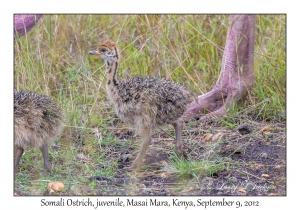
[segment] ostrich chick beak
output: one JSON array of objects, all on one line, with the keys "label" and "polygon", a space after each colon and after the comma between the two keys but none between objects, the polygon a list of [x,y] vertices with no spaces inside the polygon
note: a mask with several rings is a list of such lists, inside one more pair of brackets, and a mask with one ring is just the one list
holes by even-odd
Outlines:
[{"label": "ostrich chick beak", "polygon": [[97,50],[93,50],[88,53],[91,55],[100,55],[100,54]]}]

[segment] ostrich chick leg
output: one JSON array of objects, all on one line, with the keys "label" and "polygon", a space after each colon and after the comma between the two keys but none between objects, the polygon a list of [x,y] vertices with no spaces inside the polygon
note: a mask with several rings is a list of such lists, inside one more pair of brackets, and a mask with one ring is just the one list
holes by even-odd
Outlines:
[{"label": "ostrich chick leg", "polygon": [[15,173],[17,172],[20,159],[20,158],[22,155],[24,151],[24,149],[20,147],[16,147],[15,154],[15,158],[14,167],[15,165],[14,169],[14,173]]},{"label": "ostrich chick leg", "polygon": [[139,153],[137,157],[134,161],[132,165],[132,168],[134,168],[138,171],[140,168],[142,164],[143,160],[145,156],[145,154],[151,142],[151,134],[150,129],[147,128],[142,131],[142,142]]},{"label": "ostrich chick leg", "polygon": [[175,152],[180,156],[184,156],[184,153],[182,149],[182,133],[183,125],[181,123],[177,122],[177,123],[172,124],[175,130],[175,137],[176,135],[175,142]]},{"label": "ostrich chick leg", "polygon": [[43,155],[44,159],[44,169],[49,172],[51,173],[52,169],[51,168],[51,164],[49,160],[48,151],[48,145],[46,144],[44,144],[40,149]]}]

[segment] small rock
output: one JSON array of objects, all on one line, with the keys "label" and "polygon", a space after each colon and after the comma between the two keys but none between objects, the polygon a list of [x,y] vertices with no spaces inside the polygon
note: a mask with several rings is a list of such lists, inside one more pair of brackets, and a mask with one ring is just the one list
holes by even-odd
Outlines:
[{"label": "small rock", "polygon": [[237,137],[239,135],[238,132],[233,132],[231,135],[231,137]]},{"label": "small rock", "polygon": [[205,133],[207,134],[203,134],[205,135],[203,136],[205,141],[210,141],[212,139],[213,135],[214,134],[209,133]]},{"label": "small rock", "polygon": [[243,188],[242,188],[237,191],[241,193],[246,193],[246,190]]},{"label": "small rock", "polygon": [[273,128],[271,126],[267,125],[268,126],[263,126],[260,130],[260,132],[269,132],[273,130]]},{"label": "small rock", "polygon": [[130,160],[130,158],[131,160],[133,156],[130,154],[125,154],[121,156],[122,161],[125,162]]},{"label": "small rock", "polygon": [[272,131],[274,130],[271,126],[267,125],[267,126],[262,127],[259,132],[263,137],[270,137],[272,135]]},{"label": "small rock", "polygon": [[224,135],[224,133],[223,132],[219,132],[219,133],[213,135],[212,140],[213,141],[215,141],[223,137]]},{"label": "small rock", "polygon": [[249,124],[245,123],[241,125],[238,127],[238,129],[239,133],[243,135],[251,133],[253,130],[253,129]]},{"label": "small rock", "polygon": [[233,147],[231,144],[227,144],[225,148],[227,149],[225,150],[231,151]]},{"label": "small rock", "polygon": [[158,177],[165,178],[169,178],[170,177],[170,173],[162,173],[158,175],[160,176]]},{"label": "small rock", "polygon": [[270,178],[271,177],[267,174],[262,174],[262,177],[266,178]]},{"label": "small rock", "polygon": [[260,183],[265,183],[267,180],[265,178],[261,178]]},{"label": "small rock", "polygon": [[264,153],[261,154],[262,159],[263,158],[267,158],[268,156],[268,154],[264,152]]},{"label": "small rock", "polygon": [[65,186],[64,185],[62,182],[56,181],[58,182],[49,182],[48,184],[48,188],[50,191],[50,193],[54,191],[55,192],[57,192],[63,190]]}]

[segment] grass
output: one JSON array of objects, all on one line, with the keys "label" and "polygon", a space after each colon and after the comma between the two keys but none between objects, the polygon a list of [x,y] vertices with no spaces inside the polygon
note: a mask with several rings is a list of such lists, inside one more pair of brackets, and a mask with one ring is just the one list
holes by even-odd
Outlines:
[{"label": "grass", "polygon": [[228,163],[223,160],[215,161],[202,159],[201,161],[186,160],[186,159],[178,157],[175,153],[171,157],[170,161],[170,165],[167,166],[165,170],[176,175],[179,178],[188,178],[192,177],[197,179],[202,177],[209,176],[213,176],[216,172],[224,170],[228,168],[229,168],[229,163]]},{"label": "grass", "polygon": [[[72,194],[85,194],[93,193],[84,181],[86,177],[98,175],[105,176],[113,176],[118,170],[118,163],[114,155],[114,150],[131,147],[137,150],[137,146],[133,145],[132,138],[122,140],[115,134],[127,129],[126,125],[118,121],[111,106],[106,98],[103,62],[99,58],[91,57],[87,54],[91,49],[95,49],[101,42],[109,38],[117,42],[121,50],[122,59],[120,76],[124,77],[141,76],[155,76],[167,78],[185,85],[191,89],[195,95],[200,95],[210,90],[218,79],[226,36],[228,24],[228,15],[45,15],[29,33],[14,41],[15,58],[14,67],[14,91],[33,91],[50,96],[61,105],[66,115],[66,125],[63,135],[50,146],[50,157],[54,171],[52,175],[43,176],[40,172],[43,166],[41,153],[37,150],[31,149],[22,157],[21,172],[17,174],[16,185],[29,194],[35,195],[43,193],[45,189],[44,180],[62,180],[71,186],[67,191]],[[223,125],[232,128],[237,127],[237,119],[244,118],[263,121],[286,121],[286,15],[257,15],[256,21],[255,64],[256,79],[253,89],[246,99],[237,104],[223,120]],[[175,161],[171,164],[181,175],[194,173],[192,168],[200,168],[206,166],[213,167],[207,171],[219,170],[219,166],[214,166],[211,162]]]}]

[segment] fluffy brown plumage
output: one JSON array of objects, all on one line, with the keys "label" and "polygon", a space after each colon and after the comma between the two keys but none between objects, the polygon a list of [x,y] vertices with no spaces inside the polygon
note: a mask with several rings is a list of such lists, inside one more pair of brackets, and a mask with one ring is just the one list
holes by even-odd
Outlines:
[{"label": "fluffy brown plumage", "polygon": [[142,160],[151,141],[151,133],[156,127],[164,125],[171,124],[174,126],[176,134],[176,151],[180,154],[182,154],[181,134],[182,124],[179,119],[187,108],[187,106],[193,99],[189,90],[182,86],[173,82],[160,78],[151,78],[147,77],[143,78],[139,77],[121,80],[117,79],[118,70],[120,63],[120,54],[116,44],[108,39],[96,50],[90,51],[90,54],[99,55],[106,63],[106,87],[109,99],[114,105],[116,113],[120,119],[126,123],[135,127],[142,136],[142,144],[139,155],[134,162],[133,166],[139,169],[142,163]]},{"label": "fluffy brown plumage", "polygon": [[151,78],[147,77],[143,78],[139,77],[135,77],[127,80],[119,80],[118,89],[109,94],[110,99],[114,105],[116,113],[121,120],[135,127],[141,134],[145,127],[149,127],[152,130],[160,126],[175,123],[182,115],[186,109],[186,105],[191,102],[191,96],[188,90],[182,86],[167,80],[160,78]]},{"label": "fluffy brown plumage", "polygon": [[14,134],[15,156],[15,172],[19,163],[20,158],[23,153],[24,149],[28,147],[35,147],[41,149],[44,157],[44,167],[47,171],[51,172],[51,165],[49,161],[48,154],[48,144],[55,139],[60,135],[63,129],[64,119],[64,115],[60,107],[52,100],[48,96],[42,95],[32,92],[14,92]]}]

